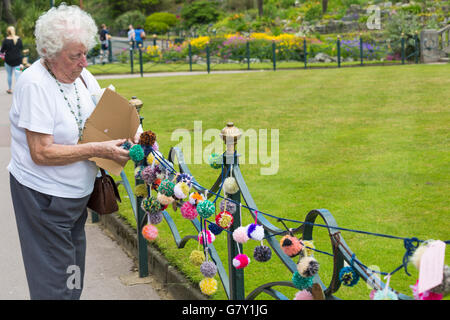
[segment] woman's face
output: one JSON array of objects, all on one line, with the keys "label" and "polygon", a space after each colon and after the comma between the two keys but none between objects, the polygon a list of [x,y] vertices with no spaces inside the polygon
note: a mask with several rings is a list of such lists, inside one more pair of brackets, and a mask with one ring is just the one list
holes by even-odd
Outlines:
[{"label": "woman's face", "polygon": [[54,74],[63,82],[69,83],[75,81],[80,75],[83,69],[83,68],[87,67],[87,48],[83,44],[79,43],[67,43],[61,51],[51,62]]}]

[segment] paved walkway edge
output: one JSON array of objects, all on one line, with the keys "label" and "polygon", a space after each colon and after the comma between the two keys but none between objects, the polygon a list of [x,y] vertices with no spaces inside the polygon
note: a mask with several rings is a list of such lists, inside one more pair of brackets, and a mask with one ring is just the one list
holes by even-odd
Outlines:
[{"label": "paved walkway edge", "polygon": [[[207,300],[208,298],[202,294],[200,290],[194,287],[192,283],[178,270],[170,264],[154,245],[148,244],[148,258],[149,274],[162,284],[165,288],[175,299],[184,300]],[[116,214],[99,216],[99,222],[103,228],[107,229],[113,236],[115,240],[137,260],[137,235],[135,230],[125,222],[125,220]]]}]

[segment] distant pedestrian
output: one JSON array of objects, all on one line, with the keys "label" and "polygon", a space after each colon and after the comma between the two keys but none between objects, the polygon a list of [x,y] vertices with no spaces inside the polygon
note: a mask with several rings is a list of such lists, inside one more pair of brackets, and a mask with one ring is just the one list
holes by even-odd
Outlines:
[{"label": "distant pedestrian", "polygon": [[100,37],[101,49],[101,53],[100,51],[101,57],[101,59],[104,64],[103,59],[105,56],[107,49],[108,51],[109,45],[109,41],[111,37],[108,30],[106,25],[102,23],[100,33],[99,39]]},{"label": "distant pedestrian", "polygon": [[128,37],[128,41],[131,45],[133,49],[135,45],[135,30],[132,24],[129,25]]},{"label": "distant pedestrian", "polygon": [[139,47],[143,47],[143,41],[145,40],[146,36],[145,32],[141,26],[138,26],[136,30],[135,28],[135,38],[136,46]]},{"label": "distant pedestrian", "polygon": [[5,54],[5,68],[7,72],[7,76],[8,88],[7,93],[10,94],[12,93],[12,78],[14,72],[16,83],[21,73],[22,53],[23,45],[21,39],[16,35],[14,26],[9,26],[7,29],[7,37],[3,41],[2,46],[0,52]]}]

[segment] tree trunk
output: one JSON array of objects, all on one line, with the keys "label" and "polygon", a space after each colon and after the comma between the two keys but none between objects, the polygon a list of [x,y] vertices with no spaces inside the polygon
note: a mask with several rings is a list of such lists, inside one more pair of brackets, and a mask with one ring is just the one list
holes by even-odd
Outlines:
[{"label": "tree trunk", "polygon": [[11,1],[9,0],[3,0],[3,7],[4,11],[3,14],[5,19],[7,23],[11,25],[15,25],[16,21],[16,20],[12,13],[11,8]]},{"label": "tree trunk", "polygon": [[323,13],[326,13],[328,5],[328,0],[322,0],[322,7]]},{"label": "tree trunk", "polygon": [[259,17],[262,17],[263,15],[263,0],[257,0],[258,13]]}]

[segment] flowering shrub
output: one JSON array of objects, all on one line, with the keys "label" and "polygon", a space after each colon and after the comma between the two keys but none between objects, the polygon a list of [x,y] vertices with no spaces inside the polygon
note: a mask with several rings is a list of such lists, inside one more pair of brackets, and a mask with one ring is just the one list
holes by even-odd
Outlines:
[{"label": "flowering shrub", "polygon": [[[356,38],[351,40],[341,40],[341,56],[344,58],[350,57],[356,60],[360,58],[360,38]],[[377,60],[381,58],[384,53],[381,50],[379,46],[369,43],[363,42],[362,46],[363,52],[363,59],[368,60]]]}]

